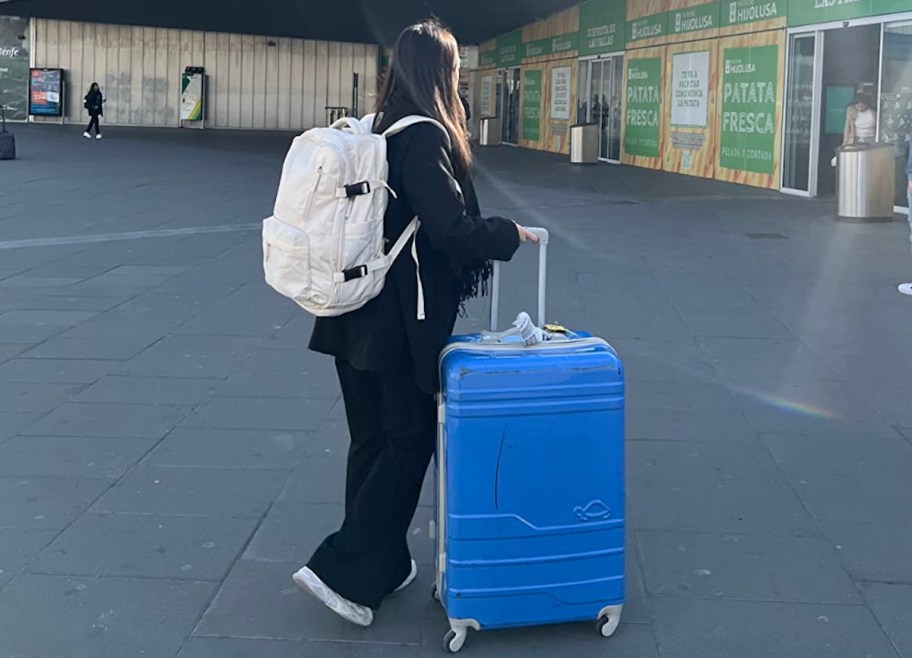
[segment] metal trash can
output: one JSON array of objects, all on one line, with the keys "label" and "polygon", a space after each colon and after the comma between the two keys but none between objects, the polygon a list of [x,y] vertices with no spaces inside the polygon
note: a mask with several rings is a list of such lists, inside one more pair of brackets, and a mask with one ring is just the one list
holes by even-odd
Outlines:
[{"label": "metal trash can", "polygon": [[836,193],[838,218],[853,221],[892,221],[894,212],[895,180],[895,161],[892,145],[880,143],[862,143],[840,147],[837,152]]},{"label": "metal trash can", "polygon": [[600,127],[598,123],[591,123],[587,124],[579,124],[570,126],[570,160],[572,164],[593,164],[598,162],[599,152]]},{"label": "metal trash can", "polygon": [[501,134],[501,121],[499,117],[485,117],[480,119],[479,124],[479,146],[496,146],[501,144],[502,135]]}]

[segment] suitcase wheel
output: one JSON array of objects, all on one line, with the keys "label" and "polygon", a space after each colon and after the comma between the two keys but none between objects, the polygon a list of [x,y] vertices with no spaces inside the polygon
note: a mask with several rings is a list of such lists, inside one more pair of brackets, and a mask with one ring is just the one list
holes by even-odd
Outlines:
[{"label": "suitcase wheel", "polygon": [[613,636],[619,625],[621,616],[622,606],[613,606],[603,610],[597,622],[597,629],[600,635],[605,638],[609,638]]},{"label": "suitcase wheel", "polygon": [[463,647],[467,638],[467,628],[461,628],[457,630],[452,629],[445,634],[444,641],[444,647],[447,652],[454,654],[459,652]]},{"label": "suitcase wheel", "polygon": [[433,599],[439,602],[441,600],[439,590],[437,584],[435,583],[432,588],[432,595]]}]

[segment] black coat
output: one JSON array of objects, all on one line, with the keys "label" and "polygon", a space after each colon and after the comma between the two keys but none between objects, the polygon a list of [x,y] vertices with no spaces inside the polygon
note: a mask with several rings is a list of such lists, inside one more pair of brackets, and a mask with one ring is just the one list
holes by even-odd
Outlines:
[{"label": "black coat", "polygon": [[104,101],[102,93],[99,91],[90,90],[86,96],[84,105],[90,116],[103,116],[103,105]]},{"label": "black coat", "polygon": [[[383,292],[361,309],[336,318],[317,318],[309,349],[341,358],[356,369],[377,372],[412,372],[419,387],[430,394],[438,390],[437,357],[453,331],[459,309],[462,281],[453,263],[511,259],[520,244],[517,228],[512,221],[500,218],[482,218],[470,178],[459,182],[455,179],[446,135],[432,124],[420,124],[388,139],[389,184],[399,197],[391,198],[385,217],[384,233],[389,245],[393,244],[416,214],[422,223],[416,238],[426,309],[426,320],[418,321],[416,268],[408,247],[398,258],[388,274]],[[415,112],[405,109],[387,112],[380,122],[378,130],[386,128],[399,118]]]}]

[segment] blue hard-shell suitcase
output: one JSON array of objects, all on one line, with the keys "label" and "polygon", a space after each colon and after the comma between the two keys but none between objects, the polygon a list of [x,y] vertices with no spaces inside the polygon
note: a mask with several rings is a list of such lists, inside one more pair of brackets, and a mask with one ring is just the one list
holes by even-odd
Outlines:
[{"label": "blue hard-shell suitcase", "polygon": [[[584,334],[568,334],[527,348],[517,337],[481,334],[454,338],[441,355],[437,476],[437,594],[452,625],[443,643],[453,654],[463,647],[468,629],[483,630],[592,620],[606,638],[618,628],[625,590],[624,369],[616,351],[603,340]],[[537,231],[542,239],[539,284],[539,321],[543,322],[547,231]],[[492,300],[492,325],[496,325],[498,299]],[[499,290],[499,268],[492,288]]]}]

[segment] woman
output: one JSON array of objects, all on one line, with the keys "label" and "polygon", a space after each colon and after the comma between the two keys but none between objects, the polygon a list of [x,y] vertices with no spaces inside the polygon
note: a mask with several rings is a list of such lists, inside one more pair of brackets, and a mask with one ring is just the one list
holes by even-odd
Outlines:
[{"label": "woman", "polygon": [[435,445],[436,427],[437,357],[451,334],[461,303],[483,291],[490,272],[490,259],[509,260],[522,243],[536,238],[511,220],[481,217],[470,176],[471,160],[464,110],[458,94],[459,66],[458,45],[452,34],[435,21],[426,21],[407,28],[397,39],[390,72],[377,105],[376,132],[381,132],[406,115],[419,114],[434,118],[446,128],[446,134],[433,124],[420,124],[388,139],[389,184],[398,197],[392,197],[384,219],[386,239],[392,244],[416,214],[422,224],[416,238],[425,303],[426,320],[415,319],[418,300],[415,261],[407,256],[398,259],[390,270],[383,292],[360,310],[335,318],[317,318],[309,348],[335,357],[351,438],[347,465],[345,519],[339,532],[327,537],[304,568],[294,574],[294,581],[346,620],[367,627],[384,598],[414,581],[418,571],[408,549],[407,536]]},{"label": "woman", "polygon": [[863,94],[857,94],[846,110],[846,122],[844,132],[843,146],[860,143],[874,142],[876,130],[876,114],[872,107],[870,98]]},{"label": "woman", "polygon": [[103,105],[105,101],[100,90],[98,82],[93,82],[87,94],[84,99],[84,106],[90,116],[90,121],[84,134],[84,138],[91,139],[91,132],[94,125],[96,139],[102,139],[102,135],[100,130],[99,119],[103,114]]}]

